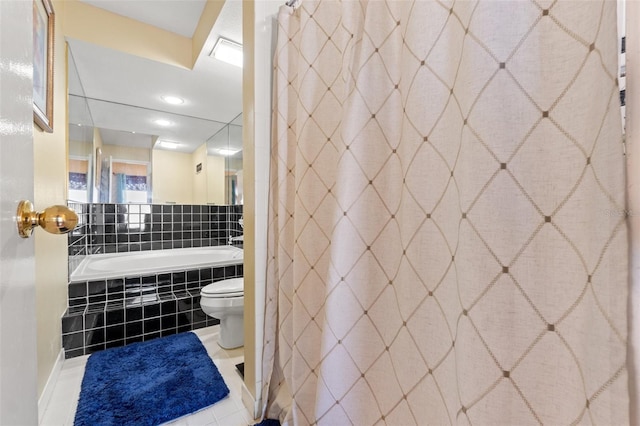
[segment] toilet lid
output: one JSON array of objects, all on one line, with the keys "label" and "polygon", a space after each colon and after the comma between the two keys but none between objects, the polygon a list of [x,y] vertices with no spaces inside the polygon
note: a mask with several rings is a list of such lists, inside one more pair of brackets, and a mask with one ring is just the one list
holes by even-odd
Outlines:
[{"label": "toilet lid", "polygon": [[244,278],[243,277],[239,278],[236,278],[219,281],[208,285],[201,289],[201,295],[205,296],[216,297],[227,297],[242,296],[244,292]]}]

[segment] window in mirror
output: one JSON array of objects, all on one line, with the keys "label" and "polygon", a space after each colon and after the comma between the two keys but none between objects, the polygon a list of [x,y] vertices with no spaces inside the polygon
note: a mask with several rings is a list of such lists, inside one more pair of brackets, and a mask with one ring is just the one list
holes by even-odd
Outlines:
[{"label": "window in mirror", "polygon": [[112,160],[112,181],[111,185],[112,191],[112,195],[111,200],[116,203],[146,203],[151,201],[148,196],[147,178],[149,173],[149,163],[143,163],[129,162]]},{"label": "window in mirror", "polygon": [[88,159],[76,158],[69,158],[69,199],[75,200],[81,202],[87,202],[87,177],[89,169]]}]

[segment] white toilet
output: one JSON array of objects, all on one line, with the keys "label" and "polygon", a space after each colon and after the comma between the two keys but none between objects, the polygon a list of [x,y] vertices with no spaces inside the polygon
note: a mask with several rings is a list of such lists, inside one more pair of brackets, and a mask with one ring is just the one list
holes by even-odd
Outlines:
[{"label": "white toilet", "polygon": [[243,309],[244,311],[244,279],[241,277],[216,282],[208,285],[201,289],[201,294],[200,305],[205,314],[220,320],[220,335],[218,343],[223,349],[231,349],[243,346],[244,342]]}]

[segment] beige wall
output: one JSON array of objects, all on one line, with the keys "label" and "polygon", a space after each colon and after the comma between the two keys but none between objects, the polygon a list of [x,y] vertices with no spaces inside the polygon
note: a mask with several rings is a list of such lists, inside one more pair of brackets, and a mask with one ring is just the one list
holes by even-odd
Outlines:
[{"label": "beige wall", "polygon": [[208,190],[207,202],[215,204],[227,204],[225,194],[225,158],[221,156],[208,156],[207,161],[207,168]]},{"label": "beige wall", "polygon": [[[208,184],[208,180],[207,176],[208,172],[207,165],[207,147],[205,142],[200,147],[193,152],[190,174],[193,179],[193,200],[194,204],[206,204],[207,200]],[[202,169],[198,174],[196,171],[197,164],[202,164]]]},{"label": "beige wall", "polygon": [[255,262],[255,204],[254,200],[255,190],[253,183],[255,176],[254,170],[255,164],[254,140],[255,132],[255,79],[254,58],[255,54],[254,43],[256,19],[255,12],[255,1],[245,1],[243,5],[243,44],[244,56],[243,79],[243,143],[244,179],[245,185],[244,189],[245,201],[243,209],[244,225],[244,299],[245,303],[244,316],[244,333],[245,341],[244,348],[245,360],[244,383],[254,401],[248,401],[243,397],[243,401],[250,412],[255,411],[251,405],[256,405],[257,394],[260,390],[256,385],[257,374],[256,369],[256,308],[255,285],[256,279]]},{"label": "beige wall", "polygon": [[86,157],[92,154],[92,144],[88,142],[80,141],[69,140],[68,145],[68,151],[69,155],[79,156]]},{"label": "beige wall", "polygon": [[123,16],[118,15],[76,0],[65,0],[66,13],[68,24],[65,30],[65,35],[109,48],[118,50],[150,59],[186,68],[193,68],[191,39]]},{"label": "beige wall", "polygon": [[202,13],[198,24],[192,38],[192,62],[195,63],[200,55],[201,55],[210,53],[203,51],[208,37],[224,5],[224,1],[216,0],[208,0]]},{"label": "beige wall", "polygon": [[95,152],[96,149],[100,148],[102,149],[103,144],[101,135],[98,128],[94,128],[93,131],[94,132],[93,139],[93,149],[92,153],[96,153]]},{"label": "beige wall", "polygon": [[187,37],[118,15],[77,0],[66,0],[66,12],[68,24],[65,32],[67,36],[157,61],[185,68],[192,69],[195,62],[201,55],[209,53],[202,50],[205,46],[205,42],[225,2],[218,0],[208,0],[192,38]]},{"label": "beige wall", "polygon": [[193,200],[192,155],[188,154],[162,150],[152,150],[153,193],[152,191],[152,198],[154,203],[159,203],[174,202],[180,204],[192,204]]},{"label": "beige wall", "polygon": [[[66,235],[52,235],[36,229],[34,233],[35,243],[37,327],[38,394],[41,395],[56,360],[61,350],[61,318],[67,306],[67,239]],[[67,149],[66,66],[66,48],[63,34],[65,23],[64,9],[66,2],[61,0],[54,0],[53,4],[56,20],[54,79],[53,133],[45,133],[34,125],[34,205],[37,210],[41,210],[51,205],[65,204],[67,175],[66,168]]]},{"label": "beige wall", "polygon": [[151,150],[142,148],[135,148],[123,146],[115,145],[106,145],[106,144],[102,146],[103,154],[105,156],[111,156],[115,160],[129,160],[139,162],[150,162],[151,158]]},{"label": "beige wall", "polygon": [[[123,174],[131,176],[139,176],[146,177],[148,172],[147,165],[143,164],[130,163],[114,161],[112,163],[112,174]],[[71,160],[70,162],[70,168],[71,166]]]},{"label": "beige wall", "polygon": [[81,173],[86,174],[88,171],[88,160],[82,160],[68,159],[69,163],[68,168],[69,173]]},{"label": "beige wall", "polygon": [[[225,204],[225,158],[220,156],[207,156],[206,144],[204,144],[191,154],[187,154],[164,150],[152,150],[152,157],[153,189],[152,198],[154,203],[175,202],[179,204]],[[196,167],[197,163],[203,163],[203,168],[200,173],[196,174]]]}]

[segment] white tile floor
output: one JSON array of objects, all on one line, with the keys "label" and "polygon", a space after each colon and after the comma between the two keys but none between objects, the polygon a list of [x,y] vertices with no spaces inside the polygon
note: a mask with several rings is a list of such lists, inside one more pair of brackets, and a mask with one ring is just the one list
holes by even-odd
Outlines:
[{"label": "white tile floor", "polygon": [[[193,331],[198,335],[221,374],[230,390],[229,396],[215,404],[198,412],[173,421],[167,424],[173,426],[243,426],[255,423],[241,402],[242,380],[234,365],[244,361],[244,355],[243,348],[232,350],[223,350],[217,343],[219,330],[219,326],[213,326]],[[47,426],[72,426],[74,419],[84,371],[88,356],[83,356],[70,359],[64,361],[59,377],[54,386],[51,398],[40,421],[40,425]]]}]

